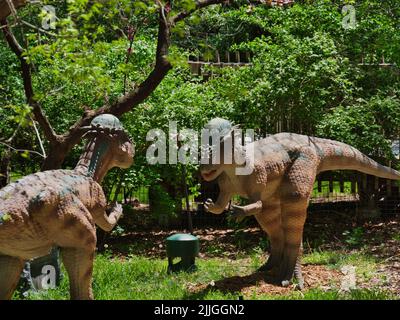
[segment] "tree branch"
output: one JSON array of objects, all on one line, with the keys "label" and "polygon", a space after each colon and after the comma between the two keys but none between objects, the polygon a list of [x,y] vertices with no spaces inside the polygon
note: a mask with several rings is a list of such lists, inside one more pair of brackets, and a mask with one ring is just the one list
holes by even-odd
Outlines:
[{"label": "tree branch", "polygon": [[45,149],[41,138],[39,132],[35,123],[35,120],[30,117],[31,120],[34,128],[35,133],[37,137],[39,144],[40,147],[44,158],[46,158],[47,157]]},{"label": "tree branch", "polygon": [[156,62],[154,68],[148,76],[146,80],[137,87],[117,101],[116,103],[110,106],[108,111],[114,115],[119,116],[131,110],[135,106],[144,101],[156,88],[164,78],[172,67],[167,58],[170,42],[170,26],[168,20],[164,19],[165,15],[164,9],[161,7],[159,15],[159,23],[156,56]]},{"label": "tree branch", "polygon": [[11,30],[8,26],[7,22],[4,18],[0,23],[3,28],[2,29],[3,33],[8,44],[20,61],[21,66],[21,70],[24,87],[25,94],[27,102],[32,108],[35,119],[40,125],[42,129],[47,140],[51,143],[55,143],[59,138],[55,132],[47,118],[44,114],[42,109],[39,103],[35,100],[33,88],[32,84],[31,69],[31,65],[27,63],[25,57],[23,56],[24,50],[15,37]]},{"label": "tree branch", "polygon": [[156,54],[156,62],[154,68],[145,80],[137,87],[123,96],[111,106],[104,106],[96,110],[87,110],[81,119],[76,122],[70,129],[69,133],[65,136],[66,140],[71,140],[78,141],[82,135],[81,127],[89,125],[91,120],[98,115],[105,113],[111,113],[118,117],[129,111],[134,107],[144,101],[156,88],[161,82],[172,67],[167,58],[169,46],[170,46],[170,26],[168,21],[164,18],[160,8],[159,17],[159,21],[158,36]]},{"label": "tree branch", "polygon": [[0,0],[0,27],[10,47],[19,59],[21,64],[21,69],[25,93],[28,104],[32,107],[35,119],[39,124],[43,131],[46,138],[50,143],[50,148],[48,156],[43,164],[42,170],[59,168],[68,152],[79,142],[85,132],[82,128],[89,125],[92,119],[98,115],[106,113],[111,113],[119,117],[125,113],[130,111],[136,106],[144,101],[158,86],[168,73],[172,66],[167,57],[170,45],[170,39],[171,27],[177,22],[184,19],[197,10],[213,4],[219,4],[227,0],[198,0],[194,9],[187,12],[182,12],[173,18],[168,17],[169,9],[163,6],[160,1],[158,37],[155,61],[155,66],[146,79],[138,86],[122,96],[117,102],[110,106],[105,104],[101,108],[94,110],[85,110],[84,114],[64,135],[57,135],[45,115],[38,101],[35,101],[31,73],[32,67],[25,59],[23,54],[25,50],[20,45],[7,24],[6,17],[12,13],[9,6],[10,1],[14,4],[14,9],[26,4],[27,0],[4,0]]},{"label": "tree branch", "polygon": [[168,19],[168,13],[160,3],[158,35],[156,54],[156,61],[154,68],[145,80],[137,87],[123,96],[116,102],[110,106],[104,106],[96,110],[87,110],[83,116],[71,127],[67,135],[63,135],[68,142],[78,142],[82,135],[81,127],[89,125],[91,120],[98,115],[105,113],[111,113],[118,117],[130,111],[136,106],[144,101],[158,86],[172,68],[172,66],[167,58],[170,45],[170,29],[173,24],[185,18],[197,10],[208,6],[214,4],[225,2],[227,0],[201,0],[196,3],[196,8],[190,11],[181,13],[171,19]]},{"label": "tree branch", "polygon": [[3,145],[12,150],[16,152],[26,152],[38,155],[42,157],[42,158],[46,158],[44,157],[46,156],[38,152],[33,150],[23,149],[18,149],[13,147],[7,143],[6,143],[2,141],[0,141],[0,145]]},{"label": "tree branch", "polygon": [[202,8],[215,4],[219,4],[227,2],[227,0],[198,0],[197,2],[196,0],[196,5],[193,9],[186,11],[181,12],[179,13],[171,19],[171,21],[174,25],[175,24],[180,21],[191,15],[194,12]]},{"label": "tree branch", "polygon": [[154,68],[145,81],[132,91],[122,97],[114,104],[107,109],[107,112],[111,113],[118,117],[131,110],[135,106],[144,101],[157,87],[165,77],[172,67],[167,57],[170,45],[170,36],[171,26],[190,15],[195,11],[213,4],[218,4],[227,1],[225,0],[201,0],[196,3],[195,8],[187,12],[182,12],[176,16],[168,20],[168,12],[160,3],[158,35],[156,55],[156,63]]}]

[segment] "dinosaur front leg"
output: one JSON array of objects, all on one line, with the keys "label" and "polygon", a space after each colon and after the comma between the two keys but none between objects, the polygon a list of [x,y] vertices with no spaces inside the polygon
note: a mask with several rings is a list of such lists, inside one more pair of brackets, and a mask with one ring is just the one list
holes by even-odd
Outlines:
[{"label": "dinosaur front leg", "polygon": [[94,249],[72,248],[62,248],[61,251],[62,259],[69,276],[70,284],[70,291],[71,299],[76,300],[93,300],[92,285],[92,277],[93,269],[94,253],[95,255]]},{"label": "dinosaur front leg", "polygon": [[11,299],[19,280],[21,273],[23,269],[24,263],[21,259],[15,257],[7,256],[0,256],[0,300],[7,300]]},{"label": "dinosaur front leg", "polygon": [[111,231],[115,226],[120,218],[121,218],[123,211],[121,204],[115,203],[110,212],[108,216],[107,211],[103,209],[105,208],[99,208],[96,210],[94,210],[93,217],[95,221],[96,224],[103,230],[107,232]]},{"label": "dinosaur front leg", "polygon": [[245,206],[242,206],[232,205],[233,211],[233,215],[232,213],[231,218],[235,219],[239,222],[245,218],[245,217],[254,215],[259,214],[262,210],[263,206],[261,200],[260,200],[256,202]]},{"label": "dinosaur front leg", "polygon": [[229,203],[230,200],[232,195],[231,193],[221,191],[216,202],[214,203],[212,199],[207,199],[204,205],[206,211],[210,212],[214,214],[221,214],[225,209]]}]

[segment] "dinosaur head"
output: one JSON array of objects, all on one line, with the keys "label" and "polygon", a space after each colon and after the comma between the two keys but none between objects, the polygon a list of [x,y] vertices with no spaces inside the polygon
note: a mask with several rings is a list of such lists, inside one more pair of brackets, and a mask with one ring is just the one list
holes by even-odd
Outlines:
[{"label": "dinosaur head", "polygon": [[132,165],[134,154],[134,146],[128,135],[122,126],[118,118],[109,114],[103,114],[93,119],[90,127],[86,128],[88,131],[85,137],[89,140],[87,144],[86,149],[78,163],[77,170],[85,172],[87,175],[91,176],[97,181],[101,181],[107,172],[113,167],[128,168]]},{"label": "dinosaur head", "polygon": [[113,167],[117,167],[125,169],[129,168],[133,164],[134,150],[134,146],[131,141],[128,135],[123,131],[117,131],[112,135],[110,141],[109,139],[110,151],[108,152],[112,153],[110,156],[110,163]]},{"label": "dinosaur head", "polygon": [[230,121],[220,118],[214,118],[207,123],[204,128],[210,133],[207,149],[208,147],[209,155],[208,164],[203,161],[200,167],[200,171],[202,178],[206,181],[211,181],[215,179],[223,172],[234,166],[234,158],[233,154],[235,149],[233,145],[233,131],[236,127]]}]

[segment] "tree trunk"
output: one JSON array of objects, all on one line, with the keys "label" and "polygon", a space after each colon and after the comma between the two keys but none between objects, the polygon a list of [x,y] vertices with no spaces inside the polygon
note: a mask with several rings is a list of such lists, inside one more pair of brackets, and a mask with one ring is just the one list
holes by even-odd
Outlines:
[{"label": "tree trunk", "polygon": [[60,143],[59,145],[51,146],[48,152],[48,154],[43,163],[41,169],[42,171],[59,169],[61,168],[63,163],[71,148],[66,147],[62,144]]},{"label": "tree trunk", "polygon": [[10,165],[11,155],[9,151],[5,151],[0,159],[0,188],[2,188],[9,184],[10,180]]}]

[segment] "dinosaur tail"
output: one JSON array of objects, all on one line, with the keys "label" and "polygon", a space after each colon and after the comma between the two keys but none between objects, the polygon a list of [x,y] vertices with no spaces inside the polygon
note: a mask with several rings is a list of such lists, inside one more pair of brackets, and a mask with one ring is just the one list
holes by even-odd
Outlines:
[{"label": "dinosaur tail", "polygon": [[321,158],[321,162],[319,168],[319,172],[331,170],[356,170],[368,174],[377,176],[383,178],[396,180],[400,180],[400,172],[380,164],[368,157],[358,150],[344,143],[326,139],[320,139],[319,143],[316,144],[317,151]]}]

